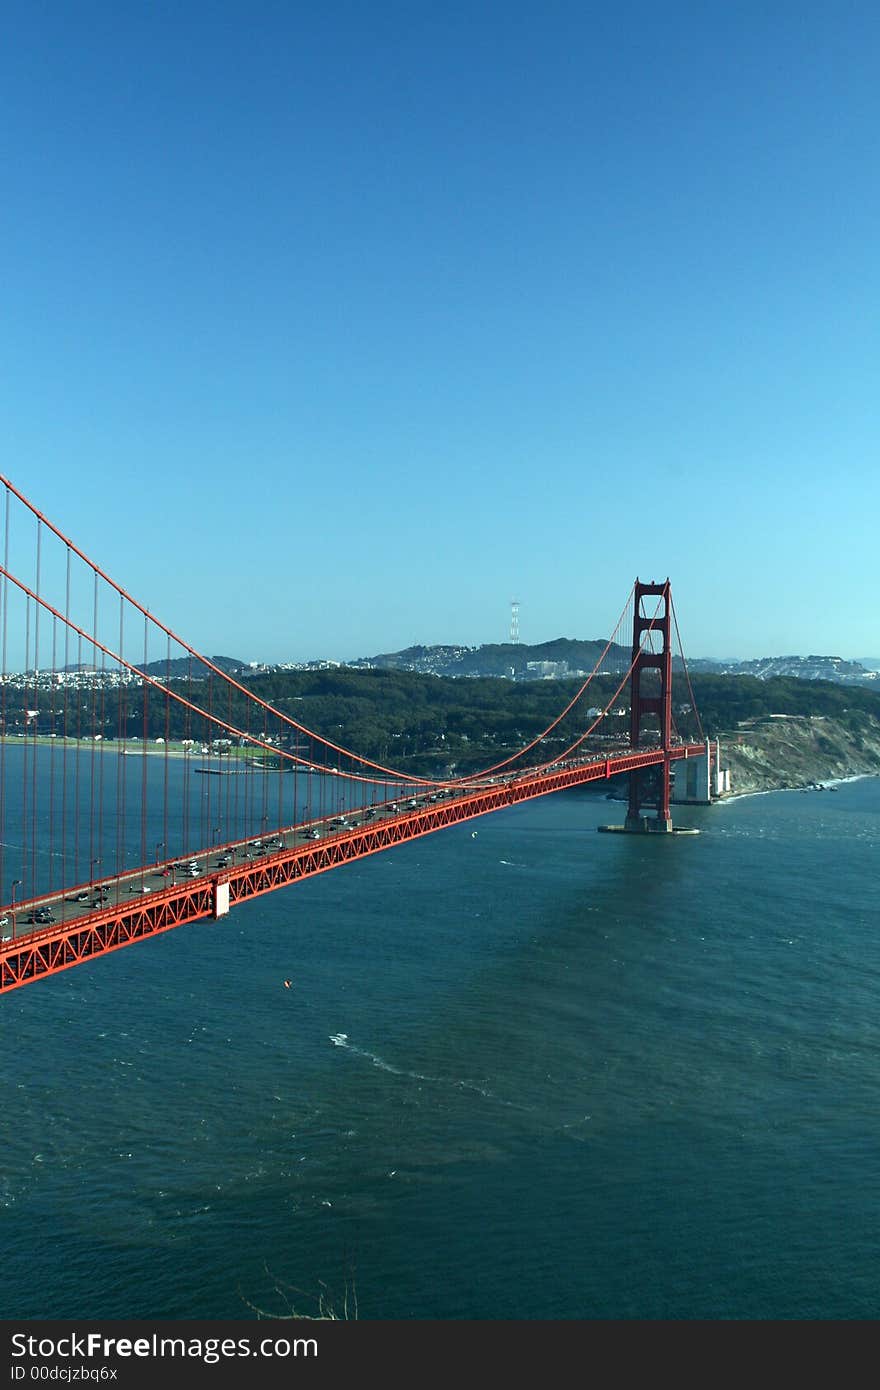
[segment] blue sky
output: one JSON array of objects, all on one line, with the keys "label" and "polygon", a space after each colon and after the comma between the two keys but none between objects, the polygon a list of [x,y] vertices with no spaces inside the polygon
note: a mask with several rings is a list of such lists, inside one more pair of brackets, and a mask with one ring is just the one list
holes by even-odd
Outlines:
[{"label": "blue sky", "polygon": [[877,654],[880,397],[880,9],[874,3],[382,3],[11,3],[0,10],[2,205],[0,209],[0,401],[3,472],[104,569],[198,649],[254,660],[348,658],[420,643],[506,641],[512,597],[519,599],[521,641],[607,635],[634,580],[670,576],[686,649],[691,655]]}]

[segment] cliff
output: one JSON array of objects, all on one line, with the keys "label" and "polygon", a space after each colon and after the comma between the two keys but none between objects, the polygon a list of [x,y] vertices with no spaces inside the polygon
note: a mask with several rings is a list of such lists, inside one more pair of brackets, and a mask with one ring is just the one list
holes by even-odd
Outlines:
[{"label": "cliff", "polygon": [[721,764],[731,769],[731,795],[811,785],[859,775],[880,775],[880,720],[864,713],[841,719],[812,716],[774,716],[747,721],[721,737]]}]

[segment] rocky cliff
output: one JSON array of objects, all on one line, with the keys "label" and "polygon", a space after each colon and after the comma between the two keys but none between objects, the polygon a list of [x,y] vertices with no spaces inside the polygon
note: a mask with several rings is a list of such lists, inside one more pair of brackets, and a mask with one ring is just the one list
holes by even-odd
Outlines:
[{"label": "rocky cliff", "polygon": [[721,763],[731,772],[731,795],[793,787],[803,787],[859,775],[880,775],[880,720],[867,715],[860,715],[849,720],[804,716],[775,716],[747,722],[721,738]]}]

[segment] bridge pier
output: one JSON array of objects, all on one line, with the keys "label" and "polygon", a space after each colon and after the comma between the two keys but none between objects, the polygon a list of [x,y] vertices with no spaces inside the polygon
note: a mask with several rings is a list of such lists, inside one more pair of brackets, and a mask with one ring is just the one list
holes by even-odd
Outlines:
[{"label": "bridge pier", "polygon": [[626,833],[673,833],[673,826],[671,816],[662,817],[658,814],[657,816],[638,815],[634,816],[627,814],[623,828]]}]

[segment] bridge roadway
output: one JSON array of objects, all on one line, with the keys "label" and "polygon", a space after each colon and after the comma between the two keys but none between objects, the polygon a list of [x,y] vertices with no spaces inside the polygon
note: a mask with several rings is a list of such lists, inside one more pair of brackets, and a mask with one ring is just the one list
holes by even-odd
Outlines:
[{"label": "bridge roadway", "polygon": [[[0,919],[0,993],[177,926],[205,918],[218,919],[239,902],[421,836],[528,799],[662,763],[664,752],[657,746],[613,755],[598,754],[557,763],[537,774],[526,771],[481,779],[464,787],[425,791],[342,815],[333,815],[200,852],[187,859],[169,861],[19,903]],[[669,748],[669,761],[706,754],[706,745],[680,743]]]}]

